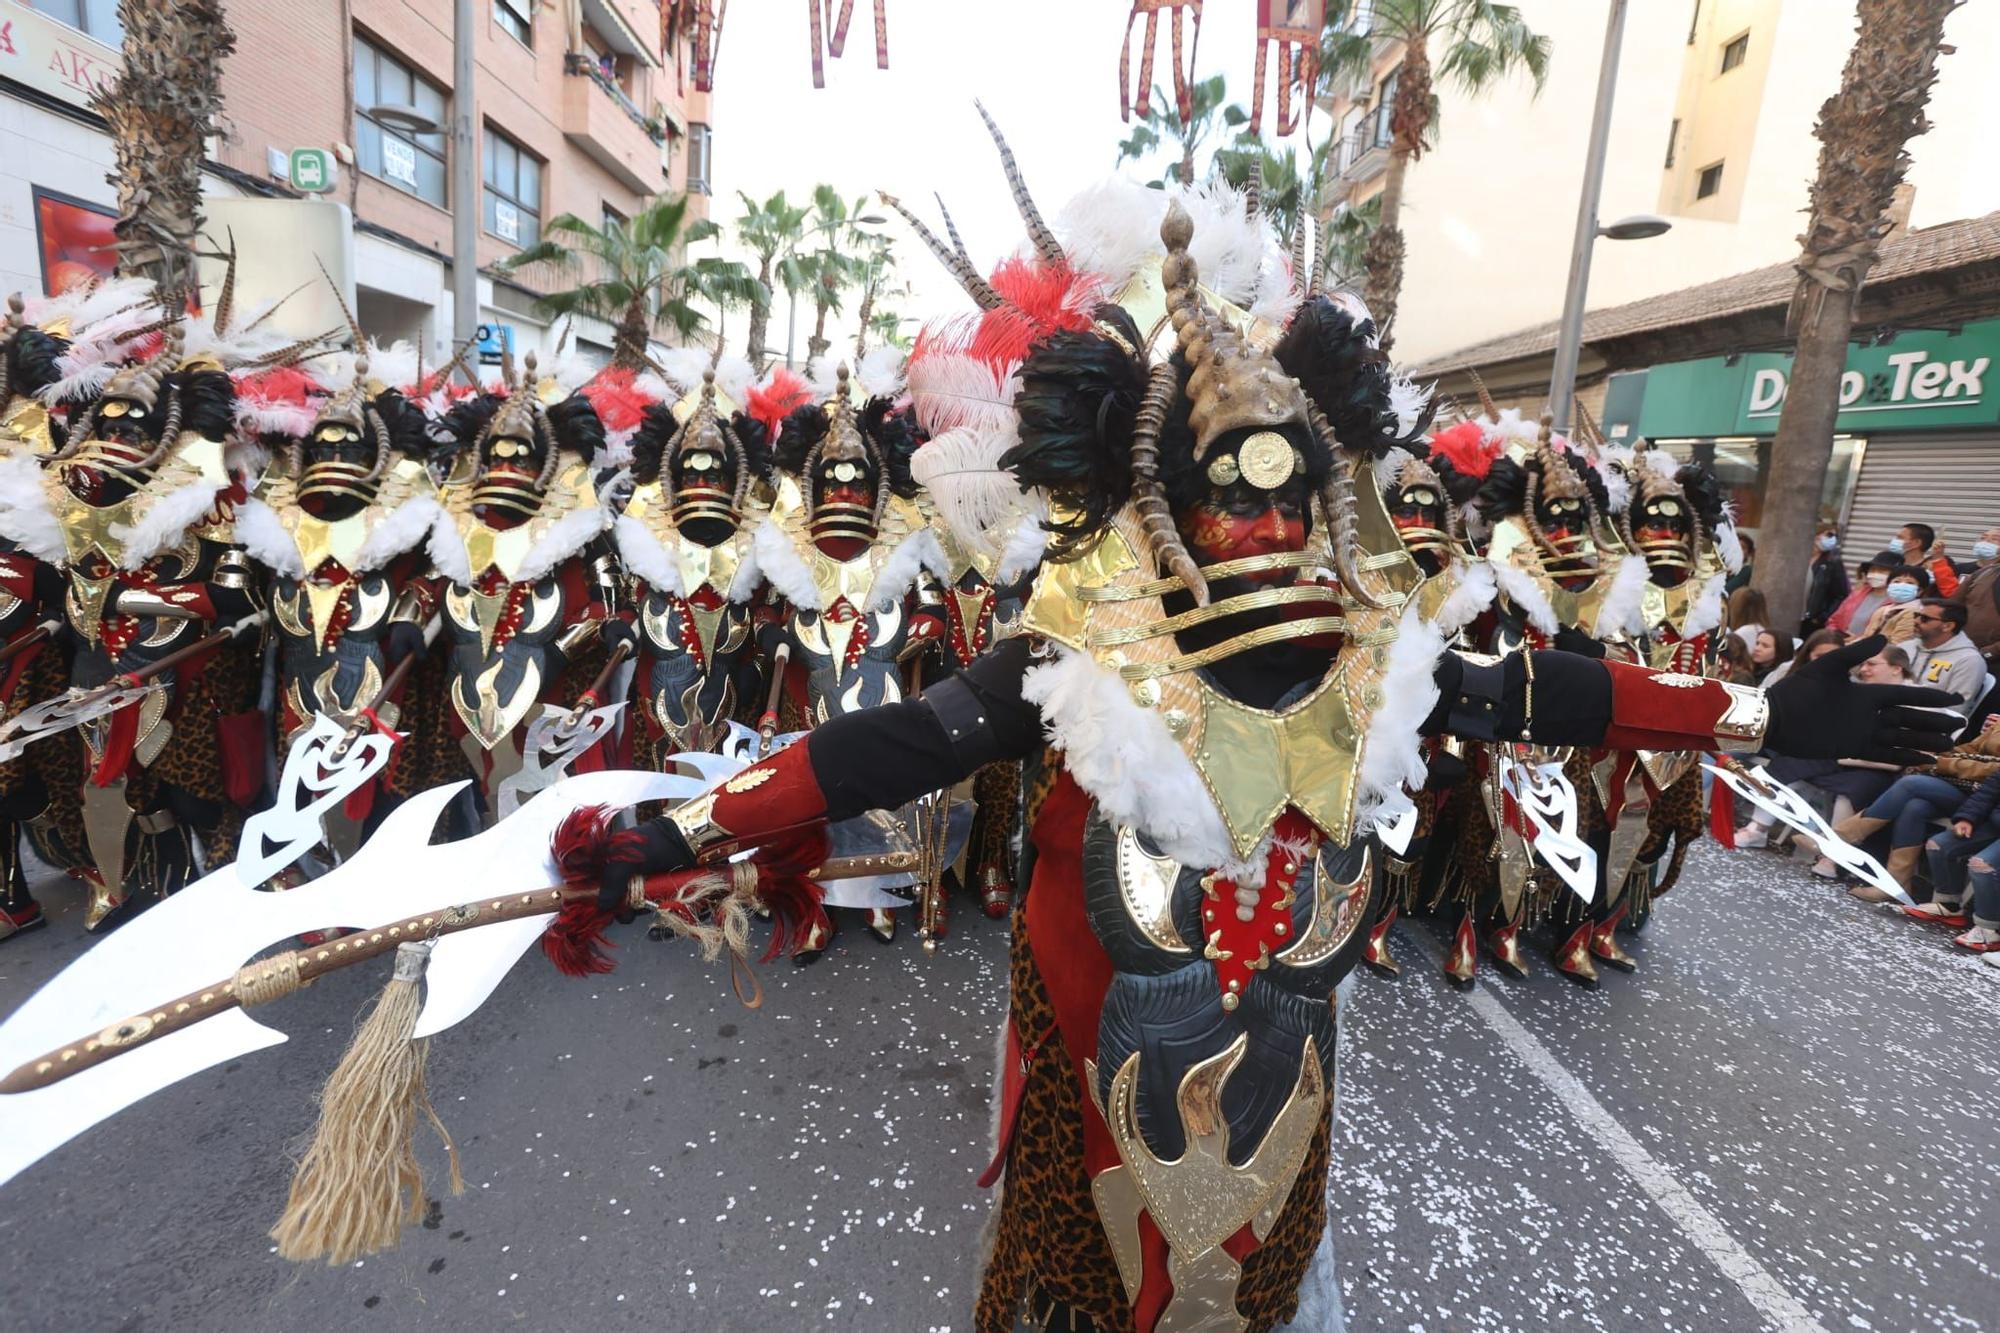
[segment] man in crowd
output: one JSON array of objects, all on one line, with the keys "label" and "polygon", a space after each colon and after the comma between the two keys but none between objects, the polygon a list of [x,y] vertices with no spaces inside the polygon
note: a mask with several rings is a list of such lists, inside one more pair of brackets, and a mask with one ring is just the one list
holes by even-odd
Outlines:
[{"label": "man in crowd", "polygon": [[1903,551],[1906,564],[1924,570],[1930,577],[1939,595],[1949,597],[1958,591],[1959,577],[1938,540],[1934,527],[1921,523],[1908,523],[1898,530],[1896,541]]},{"label": "man in crowd", "polygon": [[1965,606],[1967,613],[1966,632],[1991,669],[2000,661],[2000,525],[1986,529],[1972,547],[1975,563],[1962,577],[1957,597]]},{"label": "man in crowd", "polygon": [[1932,598],[1921,601],[1914,619],[1917,639],[1910,647],[1916,683],[1949,690],[1965,701],[1967,710],[1978,703],[1984,688],[1987,665],[1970,637],[1964,631],[1968,611],[1961,602]]}]

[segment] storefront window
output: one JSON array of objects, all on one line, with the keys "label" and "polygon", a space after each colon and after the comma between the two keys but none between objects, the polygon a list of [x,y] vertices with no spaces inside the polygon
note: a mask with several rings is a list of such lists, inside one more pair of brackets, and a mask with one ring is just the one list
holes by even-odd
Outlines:
[{"label": "storefront window", "polygon": [[[1727,437],[1714,439],[1661,441],[1674,456],[1705,465],[1717,476],[1725,499],[1732,507],[1738,527],[1755,535],[1761,526],[1762,507],[1770,470],[1771,438]],[[1852,436],[1835,436],[1831,459],[1822,483],[1819,511],[1822,520],[1839,521],[1845,514],[1853,496],[1862,454],[1862,440]]]}]

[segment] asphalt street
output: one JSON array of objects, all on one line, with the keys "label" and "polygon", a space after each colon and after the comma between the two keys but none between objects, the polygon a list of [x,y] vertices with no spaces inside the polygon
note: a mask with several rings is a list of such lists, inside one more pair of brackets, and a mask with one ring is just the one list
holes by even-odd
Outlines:
[{"label": "asphalt street", "polygon": [[[85,1134],[0,1191],[0,1322],[39,1330],[792,1329],[967,1330],[988,1197],[974,1183],[987,1158],[992,1045],[1005,1000],[1005,931],[961,911],[958,930],[934,958],[850,930],[818,968],[766,967],[763,1009],[740,1007],[722,970],[628,928],[611,977],[571,982],[530,954],[482,1011],[435,1041],[429,1069],[436,1106],[460,1144],[468,1190],[439,1198],[398,1250],[338,1269],[288,1265],[267,1241],[314,1098],[381,973],[337,975],[259,1014],[294,1039],[177,1085]],[[1437,937],[1424,925],[1398,927],[1399,981],[1360,976],[1344,1009],[1333,1209],[1352,1329],[2000,1329],[2000,1154],[1994,1151],[2000,1100],[2000,973],[1948,948],[1947,935],[1856,904],[1773,855],[1702,849],[1633,950],[1642,969],[1587,993],[1550,973],[1458,994],[1436,974]],[[10,1009],[84,947],[74,892],[50,884],[51,928],[0,946],[0,1008]],[[434,1191],[444,1179],[442,1151],[423,1143]]]}]

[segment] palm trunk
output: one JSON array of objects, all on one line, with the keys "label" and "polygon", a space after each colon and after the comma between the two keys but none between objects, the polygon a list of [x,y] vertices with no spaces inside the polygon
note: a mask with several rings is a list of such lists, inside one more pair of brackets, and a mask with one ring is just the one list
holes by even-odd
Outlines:
[{"label": "palm trunk", "polygon": [[108,124],[116,154],[118,269],[123,274],[151,277],[163,293],[182,298],[197,294],[195,243],[201,226],[201,172],[207,140],[221,107],[221,65],[236,45],[220,0],[179,0],[171,5],[152,0],[119,0],[118,13],[125,32],[123,74],[93,98],[93,106]]},{"label": "palm trunk", "polygon": [[726,308],[718,306],[715,334],[714,355],[718,360],[724,355],[726,344]]},{"label": "palm trunk", "polygon": [[647,368],[648,360],[647,350],[650,328],[644,293],[635,295],[626,308],[615,334],[611,365],[637,373]]},{"label": "palm trunk", "polygon": [[815,302],[816,313],[814,329],[808,340],[808,361],[818,358],[826,352],[830,344],[825,334],[826,325],[829,309],[827,301],[822,298]]},{"label": "palm trunk", "polygon": [[1890,222],[1887,212],[1908,165],[1907,141],[1928,128],[1923,112],[1935,74],[1944,20],[1955,0],[1861,0],[1857,38],[1844,71],[1841,90],[1822,106],[1816,131],[1822,145],[1799,267],[1800,276],[1787,322],[1799,340],[1766,483],[1754,584],[1765,596],[1774,626],[1789,627],[1802,619],[1814,531],[1839,408],[1840,385],[1860,290]]},{"label": "palm trunk", "polygon": [[771,299],[772,258],[766,257],[761,263],[758,275],[759,281],[765,294],[762,300],[753,301],[747,338],[746,355],[753,367],[761,370],[765,354]]},{"label": "palm trunk", "polygon": [[1391,151],[1381,196],[1380,219],[1363,254],[1364,297],[1376,321],[1384,350],[1392,346],[1394,322],[1404,275],[1405,239],[1399,225],[1408,166],[1422,155],[1431,112],[1431,72],[1423,34],[1419,31],[1405,41],[1405,51],[1391,108]]},{"label": "palm trunk", "polygon": [[855,348],[855,357],[857,365],[865,351],[869,332],[869,326],[875,294],[875,285],[872,279],[864,286],[864,294],[858,311],[859,325]]},{"label": "palm trunk", "polygon": [[1194,183],[1194,146],[1191,142],[1184,145],[1183,157],[1179,167],[1179,174],[1181,182],[1184,186],[1191,187]]}]

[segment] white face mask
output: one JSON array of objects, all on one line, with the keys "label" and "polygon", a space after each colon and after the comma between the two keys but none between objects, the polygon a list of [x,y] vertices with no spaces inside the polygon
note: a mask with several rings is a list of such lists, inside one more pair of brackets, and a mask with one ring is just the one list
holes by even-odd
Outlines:
[{"label": "white face mask", "polygon": [[1891,585],[1888,589],[1887,596],[1889,601],[1900,604],[1904,604],[1914,601],[1918,595],[1918,589],[1916,585],[1904,582]]},{"label": "white face mask", "polygon": [[2000,555],[2000,545],[1990,541],[1983,540],[1973,543],[1972,550],[1976,558],[1983,559],[1992,559]]},{"label": "white face mask", "polygon": [[1821,535],[1818,541],[1819,548],[1824,551],[1833,551],[1838,545],[1838,538],[1832,534]]},{"label": "white face mask", "polygon": [[1884,588],[1889,580],[1887,574],[1879,572],[1870,572],[1866,577],[1867,586],[1878,589]]}]

